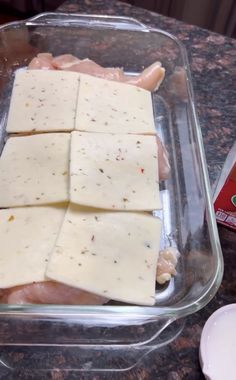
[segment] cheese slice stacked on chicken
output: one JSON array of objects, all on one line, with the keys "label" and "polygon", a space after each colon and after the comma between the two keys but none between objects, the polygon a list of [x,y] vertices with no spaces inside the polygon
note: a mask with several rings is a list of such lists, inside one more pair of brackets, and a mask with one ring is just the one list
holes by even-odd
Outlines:
[{"label": "cheese slice stacked on chicken", "polygon": [[[109,81],[82,74],[56,71],[31,70],[17,73],[13,90],[7,126],[7,132],[30,135],[8,138],[0,160],[0,207],[10,208],[0,211],[0,236],[4,246],[0,258],[2,263],[0,277],[0,288],[27,285],[27,289],[35,284],[45,282],[45,287],[52,288],[52,280],[81,292],[81,296],[87,292],[94,298],[87,298],[88,303],[93,300],[104,302],[108,298],[128,303],[151,305],[155,304],[155,281],[160,239],[161,221],[148,212],[161,208],[159,192],[158,159],[158,147],[156,139],[151,93],[133,86]],[[80,303],[76,292],[76,302]],[[16,276],[16,267],[20,268]]]}]

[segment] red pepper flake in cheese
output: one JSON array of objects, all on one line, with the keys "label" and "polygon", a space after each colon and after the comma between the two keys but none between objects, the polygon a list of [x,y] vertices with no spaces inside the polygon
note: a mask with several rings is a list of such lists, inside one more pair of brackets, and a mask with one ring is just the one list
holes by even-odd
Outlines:
[{"label": "red pepper flake in cheese", "polygon": [[140,168],[141,173],[143,174],[144,172],[144,168]]}]

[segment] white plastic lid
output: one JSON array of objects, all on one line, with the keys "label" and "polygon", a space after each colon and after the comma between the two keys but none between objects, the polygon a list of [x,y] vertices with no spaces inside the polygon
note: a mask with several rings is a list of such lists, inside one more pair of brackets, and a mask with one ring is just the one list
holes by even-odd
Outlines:
[{"label": "white plastic lid", "polygon": [[207,380],[232,380],[236,379],[236,304],[230,304],[219,309],[211,315],[211,316],[207,321],[202,332],[200,346],[200,361],[203,372]]}]

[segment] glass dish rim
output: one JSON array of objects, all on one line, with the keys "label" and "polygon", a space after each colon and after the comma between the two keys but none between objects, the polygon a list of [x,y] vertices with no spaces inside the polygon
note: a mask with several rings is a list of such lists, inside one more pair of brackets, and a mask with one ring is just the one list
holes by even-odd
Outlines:
[{"label": "glass dish rim", "polygon": [[[56,12],[45,12],[24,20],[11,22],[0,26],[0,32],[6,29],[24,26],[33,26],[48,25],[55,26],[74,25],[84,23],[87,27],[104,26],[108,27],[108,22],[124,23],[121,29],[126,30],[145,32],[153,32],[161,34],[169,38],[178,45],[186,74],[187,81],[187,91],[192,119],[191,128],[195,130],[196,142],[200,157],[206,203],[209,214],[208,226],[210,234],[214,239],[211,240],[212,251],[217,260],[217,267],[214,275],[203,294],[191,302],[183,306],[127,306],[97,305],[93,306],[79,305],[10,305],[4,304],[0,305],[0,317],[5,314],[30,315],[50,315],[54,316],[65,315],[72,316],[76,315],[83,316],[87,315],[99,317],[105,317],[113,315],[117,317],[145,319],[154,320],[159,317],[167,317],[174,320],[191,314],[203,308],[215,295],[221,283],[223,275],[223,259],[213,207],[211,200],[211,191],[199,120],[196,113],[193,89],[190,68],[186,49],[180,40],[170,33],[163,30],[146,25],[133,18],[129,17],[105,15]],[[90,18],[93,21],[90,26],[88,21]],[[110,26],[114,29],[114,24]],[[105,20],[103,24],[101,20]],[[97,20],[96,24],[93,22]]]}]

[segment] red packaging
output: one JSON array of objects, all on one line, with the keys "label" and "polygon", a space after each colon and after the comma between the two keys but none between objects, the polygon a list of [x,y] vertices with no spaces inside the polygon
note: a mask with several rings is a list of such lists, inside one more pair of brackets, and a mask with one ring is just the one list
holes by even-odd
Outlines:
[{"label": "red packaging", "polygon": [[236,143],[235,143],[229,154],[227,158],[224,166],[218,183],[216,189],[214,197],[214,206],[216,217],[217,222],[231,228],[236,231]]}]

